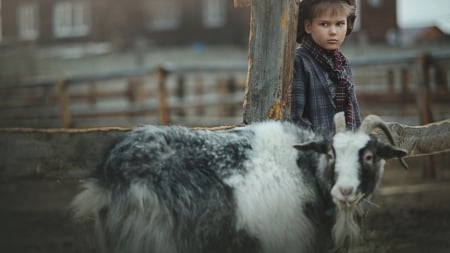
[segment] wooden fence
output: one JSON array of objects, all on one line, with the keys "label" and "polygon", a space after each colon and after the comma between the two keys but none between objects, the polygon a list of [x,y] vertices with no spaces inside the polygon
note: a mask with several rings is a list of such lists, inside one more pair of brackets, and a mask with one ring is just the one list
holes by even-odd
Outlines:
[{"label": "wooden fence", "polygon": [[[155,68],[114,72],[94,75],[76,76],[67,78],[42,80],[24,80],[0,85],[0,127],[67,128],[77,127],[130,126],[147,123],[158,124],[178,124],[190,126],[212,126],[242,123],[242,106],[247,75],[247,65],[224,67],[190,67],[162,66]],[[375,58],[352,58],[353,76],[359,101],[363,114],[375,113],[386,117],[403,118],[410,123],[426,124],[432,121],[450,117],[450,97],[448,80],[450,52],[441,52],[437,54],[431,53],[418,55],[410,54],[395,56],[382,56]]]}]

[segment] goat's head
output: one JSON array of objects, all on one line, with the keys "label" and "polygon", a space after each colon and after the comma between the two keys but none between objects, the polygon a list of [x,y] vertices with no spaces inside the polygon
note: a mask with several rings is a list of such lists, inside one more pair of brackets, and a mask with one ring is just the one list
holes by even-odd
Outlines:
[{"label": "goat's head", "polygon": [[[371,115],[367,116],[363,121],[360,128],[356,131],[346,131],[342,113],[335,116],[335,132],[331,141],[321,141],[295,145],[295,148],[305,151],[314,151],[326,155],[328,163],[325,179],[328,185],[331,197],[336,206],[336,222],[333,235],[338,246],[343,246],[347,240],[352,240],[357,238],[359,233],[359,227],[355,219],[364,212],[372,194],[376,188],[383,174],[384,168],[385,160],[397,157],[401,159],[403,156],[407,155],[407,151],[396,147],[391,133],[385,122],[377,116]],[[391,144],[386,144],[370,133],[376,128],[381,129]],[[407,166],[402,159],[402,165]]]}]

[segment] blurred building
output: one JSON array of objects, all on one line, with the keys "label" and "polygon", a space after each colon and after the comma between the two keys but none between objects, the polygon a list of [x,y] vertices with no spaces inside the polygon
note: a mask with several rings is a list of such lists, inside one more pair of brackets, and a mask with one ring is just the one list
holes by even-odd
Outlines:
[{"label": "blurred building", "polygon": [[359,23],[355,32],[356,36],[366,36],[367,41],[376,42],[384,42],[386,38],[390,32],[398,30],[397,19],[397,5],[395,0],[356,0],[358,8],[357,18]]},{"label": "blurred building", "polygon": [[217,0],[1,0],[1,14],[0,18],[1,32],[1,44],[12,44],[33,42],[39,45],[59,44],[65,42],[108,41],[120,46],[127,46],[132,45],[138,40],[157,45],[180,45],[196,42],[211,44],[228,44],[247,45],[249,26],[249,8],[234,8],[233,1]]},{"label": "blurred building", "polygon": [[[234,8],[232,0],[0,0],[0,45],[11,45],[32,43],[39,45],[50,45],[71,42],[109,42],[117,48],[125,48],[145,44],[160,46],[169,46],[213,44],[247,46],[250,20],[250,8]],[[353,34],[348,39],[349,43],[384,43],[402,45],[405,38],[411,32],[402,32],[397,23],[397,0],[356,0],[358,8],[357,13],[358,18]],[[440,36],[422,36],[420,40],[427,39],[436,40]]]},{"label": "blurred building", "polygon": [[358,11],[357,15],[358,17],[355,32],[349,39],[350,42],[359,43],[369,42],[372,43],[383,43],[391,45],[406,46],[415,46],[415,45],[445,42],[449,42],[449,35],[446,34],[436,26],[409,28],[403,28],[398,25],[397,12],[397,1],[393,0],[357,0]]}]

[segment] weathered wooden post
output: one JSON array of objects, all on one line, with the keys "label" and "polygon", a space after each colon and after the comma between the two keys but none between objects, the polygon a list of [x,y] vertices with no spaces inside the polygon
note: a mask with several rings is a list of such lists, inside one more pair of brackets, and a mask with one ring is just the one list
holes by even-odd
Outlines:
[{"label": "weathered wooden post", "polygon": [[278,120],[290,118],[290,94],[292,79],[294,55],[295,50],[299,0],[281,0],[277,1],[269,0],[235,0],[235,6],[241,7],[246,6],[251,6],[251,14],[249,44],[249,56],[247,81],[245,90],[243,119],[244,123],[249,123],[269,118]]},{"label": "weathered wooden post", "polygon": [[400,79],[401,85],[401,93],[405,95],[409,94],[410,92],[410,86],[409,88],[410,82],[410,73],[408,68],[404,67],[401,70],[401,75]]},{"label": "weathered wooden post", "polygon": [[395,87],[395,75],[394,70],[393,68],[389,68],[387,71],[387,78],[388,90],[390,93],[394,93]]},{"label": "weathered wooden post", "polygon": [[430,68],[431,56],[428,54],[421,54],[418,59],[420,64],[421,81],[419,79],[417,90],[417,103],[419,114],[420,124],[427,124],[433,122],[431,110],[430,86]]},{"label": "weathered wooden post", "polygon": [[159,97],[159,120],[161,125],[168,125],[170,120],[169,116],[168,99],[168,93],[166,85],[166,79],[168,72],[167,70],[162,67],[158,67],[156,72],[157,76],[158,89]]},{"label": "weathered wooden post", "polygon": [[93,107],[97,102],[97,88],[96,83],[97,82],[93,81],[89,83],[88,97],[88,101],[90,106]]},{"label": "weathered wooden post", "polygon": [[440,63],[435,61],[433,65],[434,65],[435,71],[435,76],[434,78],[437,90],[437,93],[441,95],[448,95],[449,93],[448,80],[448,75],[447,71],[448,67],[447,63]]},{"label": "weathered wooden post", "polygon": [[69,108],[69,96],[67,92],[67,85],[65,81],[66,80],[60,80],[60,81],[56,83],[56,85],[58,97],[60,109],[60,116],[61,124],[62,128],[70,128],[72,125],[72,119]]},{"label": "weathered wooden post", "polygon": [[186,114],[185,110],[182,105],[185,99],[186,93],[185,86],[186,84],[185,79],[183,74],[179,74],[177,78],[177,84],[175,93],[180,105],[177,109],[176,112],[178,117],[183,118],[187,115]]},{"label": "weathered wooden post", "polygon": [[[430,124],[433,120],[431,109],[430,72],[431,55],[425,53],[420,55],[418,59],[420,64],[421,81],[419,79],[417,90],[417,103],[419,115],[420,123],[421,125]],[[436,178],[436,172],[434,164],[434,160],[432,155],[424,157],[423,177],[427,177]]]}]

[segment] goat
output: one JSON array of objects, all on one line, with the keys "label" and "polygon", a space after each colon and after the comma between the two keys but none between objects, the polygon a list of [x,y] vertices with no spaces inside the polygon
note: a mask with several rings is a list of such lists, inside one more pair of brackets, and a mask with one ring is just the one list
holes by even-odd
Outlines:
[{"label": "goat", "polygon": [[[358,131],[345,131],[337,124],[335,133],[320,133],[307,129],[300,128],[292,123],[275,121],[261,122],[225,130],[195,130],[177,126],[164,127],[156,126],[144,126],[133,130],[115,144],[97,175],[83,184],[84,190],[75,197],[72,203],[76,218],[94,217],[101,247],[104,252],[125,252],[129,253],[152,252],[164,253],[249,252],[273,253],[278,252],[332,252],[347,245],[358,238],[359,228],[357,221],[375,190],[382,176],[386,159],[401,158],[408,153],[404,150],[396,147],[386,125],[379,117],[372,115],[365,118]],[[392,145],[383,143],[369,132],[378,127],[386,134]]]}]

